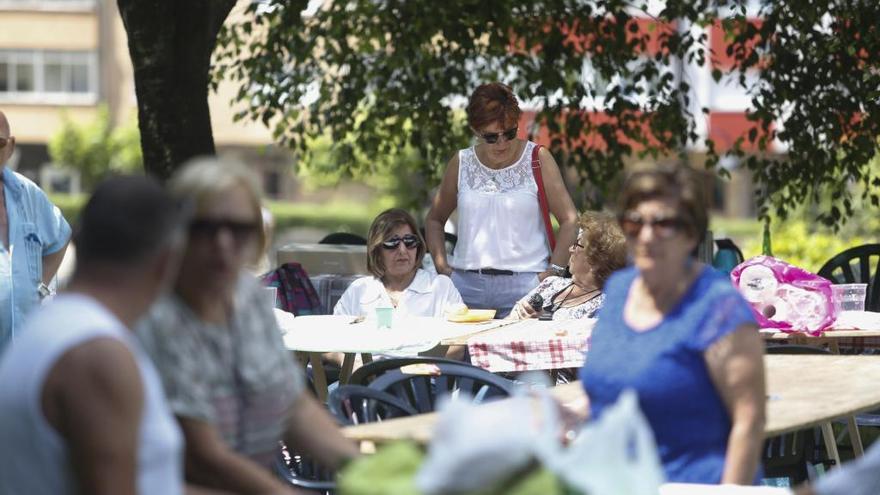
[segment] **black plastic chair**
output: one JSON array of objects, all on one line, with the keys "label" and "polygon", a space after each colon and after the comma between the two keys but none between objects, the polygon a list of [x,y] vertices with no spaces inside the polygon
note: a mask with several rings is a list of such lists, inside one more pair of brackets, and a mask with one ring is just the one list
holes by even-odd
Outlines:
[{"label": "black plastic chair", "polygon": [[367,240],[363,237],[356,234],[344,232],[336,232],[327,235],[319,241],[319,244],[336,244],[359,245],[367,245]]},{"label": "black plastic chair", "polygon": [[289,451],[283,443],[279,442],[279,449],[274,462],[274,470],[277,476],[296,487],[327,495],[332,495],[336,487],[335,474],[331,471],[321,467],[314,462],[307,458]]},{"label": "black plastic chair", "polygon": [[461,393],[468,394],[475,404],[511,396],[516,386],[513,382],[477,367],[459,363],[431,363],[438,368],[439,374],[411,374],[399,369],[388,371],[378,377],[370,384],[370,388],[387,392],[408,403],[420,413],[426,413],[435,411],[437,401],[441,396],[454,395]]},{"label": "black plastic chair", "polygon": [[745,259],[743,253],[733,240],[728,238],[720,238],[715,240],[716,250],[719,251],[725,250],[729,250],[734,253],[736,258],[739,263],[742,263]]},{"label": "black plastic chair", "polygon": [[374,361],[364,365],[353,372],[349,379],[348,383],[352,385],[358,385],[367,386],[377,377],[388,371],[399,369],[400,367],[412,364],[431,364],[438,363],[461,364],[467,364],[455,360],[443,358],[442,357],[412,357],[383,359]]},{"label": "black plastic chair", "polygon": [[[775,478],[784,477],[789,479],[792,487],[809,479],[810,466],[821,462],[827,467],[836,464],[826,456],[824,443],[821,429],[817,427],[777,436],[766,440],[764,444],[762,460],[765,478]],[[766,354],[796,354],[800,355],[809,354],[833,354],[828,350],[821,347],[807,345],[781,344],[766,347]]]},{"label": "black plastic chair", "polygon": [[411,406],[398,398],[382,391],[359,385],[341,385],[328,396],[328,407],[332,415],[343,425],[351,425],[382,421],[386,419],[416,415],[417,411]]},{"label": "black plastic chair", "polygon": [[836,284],[841,283],[868,283],[865,307],[868,311],[880,311],[880,277],[876,276],[880,273],[880,244],[865,244],[845,250],[834,256],[821,267],[817,274]]}]

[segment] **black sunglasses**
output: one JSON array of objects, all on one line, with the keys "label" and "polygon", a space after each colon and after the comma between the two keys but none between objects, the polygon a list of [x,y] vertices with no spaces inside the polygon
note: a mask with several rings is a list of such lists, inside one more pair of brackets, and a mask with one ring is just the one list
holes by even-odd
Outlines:
[{"label": "black sunglasses", "polygon": [[2,149],[6,147],[6,146],[9,142],[11,138],[4,137],[0,137],[0,149]]},{"label": "black sunglasses", "polygon": [[392,250],[397,249],[401,242],[402,242],[407,249],[412,249],[420,245],[420,241],[415,235],[411,234],[407,234],[402,237],[395,236],[387,240],[382,243],[383,248],[387,250]]},{"label": "black sunglasses", "polygon": [[228,220],[195,219],[189,225],[189,232],[191,237],[214,238],[222,230],[228,230],[231,234],[236,243],[241,244],[251,239],[257,233],[260,228],[259,224],[255,222],[244,222]]},{"label": "black sunglasses", "polygon": [[677,216],[663,217],[648,219],[643,218],[637,213],[630,212],[625,214],[620,217],[619,222],[621,229],[626,237],[637,237],[640,233],[645,225],[650,226],[660,238],[671,238],[686,227],[686,223],[682,218]]},{"label": "black sunglasses", "polygon": [[518,131],[518,127],[516,126],[512,128],[501,132],[489,133],[483,133],[479,134],[484,141],[489,144],[494,144],[498,141],[499,137],[503,135],[506,140],[509,141],[515,139]]}]

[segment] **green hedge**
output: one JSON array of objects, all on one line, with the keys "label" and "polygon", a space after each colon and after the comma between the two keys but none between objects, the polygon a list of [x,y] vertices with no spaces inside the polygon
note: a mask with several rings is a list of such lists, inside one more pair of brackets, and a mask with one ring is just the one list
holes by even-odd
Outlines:
[{"label": "green hedge", "polygon": [[[381,206],[352,203],[312,204],[269,201],[267,205],[274,216],[276,232],[297,227],[309,227],[318,228],[329,231],[343,231],[365,235],[374,217],[381,210]],[[75,224],[88,196],[82,195],[52,194],[49,199],[59,207],[65,217],[71,225]]]},{"label": "green hedge", "polygon": [[[790,220],[783,222],[771,223],[771,244],[774,257],[815,273],[833,256],[848,248],[875,241],[858,235],[848,236],[833,233],[828,229],[809,224],[802,220]],[[762,239],[760,234],[749,239],[742,247],[745,256],[749,257],[761,254]]]},{"label": "green hedge", "polygon": [[[833,233],[829,228],[801,219],[790,219],[782,221],[775,218],[771,224],[771,243],[774,256],[787,262],[815,273],[833,256],[848,248],[867,243],[876,242],[876,236],[869,233],[861,235],[848,231]],[[730,237],[740,246],[746,259],[762,254],[762,223],[755,219],[735,219],[713,218],[711,227],[715,238]]]},{"label": "green hedge", "polygon": [[49,198],[52,203],[59,207],[64,216],[71,225],[75,225],[78,219],[81,210],[88,198],[88,195],[50,194]]},{"label": "green hedge", "polygon": [[332,232],[350,232],[365,236],[373,219],[383,208],[371,204],[345,203],[336,202],[328,204],[317,204],[278,202],[268,202],[268,206],[274,217],[276,232],[297,227],[311,227],[318,228]]}]

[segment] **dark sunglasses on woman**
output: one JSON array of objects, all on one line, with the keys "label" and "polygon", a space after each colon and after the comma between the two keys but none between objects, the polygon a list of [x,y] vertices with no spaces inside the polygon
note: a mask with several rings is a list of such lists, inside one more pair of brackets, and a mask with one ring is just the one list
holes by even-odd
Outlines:
[{"label": "dark sunglasses on woman", "polygon": [[674,236],[685,227],[685,223],[683,219],[677,216],[659,217],[651,219],[643,218],[638,213],[632,212],[627,212],[619,218],[619,224],[625,236],[632,237],[637,237],[646,225],[651,227],[660,238],[670,238]]},{"label": "dark sunglasses on woman", "polygon": [[412,249],[417,247],[420,243],[419,238],[412,234],[407,234],[402,237],[395,236],[386,240],[382,243],[383,248],[388,250],[392,250],[397,249],[401,242],[402,242],[407,249]]},{"label": "dark sunglasses on woman", "polygon": [[514,127],[512,128],[501,132],[489,133],[481,133],[480,136],[486,143],[491,144],[495,144],[499,139],[499,137],[503,135],[506,140],[509,141],[515,139],[518,131],[518,127]]}]

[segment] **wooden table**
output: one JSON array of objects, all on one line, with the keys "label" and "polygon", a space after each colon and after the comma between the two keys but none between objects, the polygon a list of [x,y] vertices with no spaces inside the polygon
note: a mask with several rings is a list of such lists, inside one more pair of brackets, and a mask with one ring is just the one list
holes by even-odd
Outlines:
[{"label": "wooden table", "polygon": [[839,354],[840,339],[861,338],[875,338],[880,337],[880,331],[874,330],[838,329],[825,330],[821,335],[815,336],[802,332],[789,333],[780,331],[777,329],[762,329],[760,332],[762,338],[766,341],[782,341],[793,344],[815,345],[819,346],[827,344],[832,353]]},{"label": "wooden table", "polygon": [[[775,355],[767,355],[765,361],[768,398],[765,437],[770,437],[828,423],[832,420],[880,408],[880,356]],[[344,435],[354,440],[381,442],[398,439],[412,439],[425,443],[430,441],[437,414],[432,413],[343,428]],[[587,400],[580,383],[572,383],[551,388],[551,394],[566,407],[573,410],[587,410]],[[504,407],[497,402],[482,407]],[[830,443],[834,444],[833,434]]]}]

